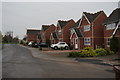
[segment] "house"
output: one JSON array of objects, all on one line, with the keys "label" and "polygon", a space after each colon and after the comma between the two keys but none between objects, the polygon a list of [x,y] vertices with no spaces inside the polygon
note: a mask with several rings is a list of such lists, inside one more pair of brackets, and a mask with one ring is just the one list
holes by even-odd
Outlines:
[{"label": "house", "polygon": [[114,34],[116,37],[120,37],[120,33],[119,26],[117,26],[119,21],[120,21],[120,8],[118,8],[114,10],[104,22],[103,24],[105,25],[104,30],[104,45],[105,49],[110,50],[110,40]]},{"label": "house", "polygon": [[[83,47],[80,45],[84,45],[83,42],[83,35],[81,31],[78,27],[81,19],[80,19],[72,26],[74,27],[70,28],[70,32],[71,36],[70,37],[70,41],[71,43],[70,44],[73,49],[78,49],[78,48],[82,49]],[[78,46],[78,44],[79,44],[79,45]]]},{"label": "house", "polygon": [[42,30],[34,29],[27,29],[27,34],[26,32],[27,37],[27,39],[26,37],[27,42],[33,41],[37,41],[38,39],[38,33]]},{"label": "house", "polygon": [[69,30],[75,23],[73,19],[66,21],[58,20],[57,26],[55,30],[58,40],[58,41],[62,41],[68,43],[66,44],[70,45],[70,30]]},{"label": "house", "polygon": [[58,41],[58,37],[55,31],[51,33],[50,38],[51,44],[56,44]]},{"label": "house", "polygon": [[103,34],[104,30],[104,25],[101,24],[106,20],[107,16],[106,15],[103,11],[100,11],[96,13],[91,13],[83,12],[81,19],[79,23],[78,28],[80,29],[79,32],[80,34],[81,32],[81,35],[79,41],[77,37],[76,39],[75,43],[76,41],[76,45],[77,47],[75,48],[82,49],[84,47],[93,47],[93,49],[95,49],[99,47],[103,46],[104,40],[104,32]]},{"label": "house", "polygon": [[50,25],[42,25],[41,34],[42,42],[46,42],[46,40],[50,40],[50,36],[51,34],[56,28],[54,24]]}]

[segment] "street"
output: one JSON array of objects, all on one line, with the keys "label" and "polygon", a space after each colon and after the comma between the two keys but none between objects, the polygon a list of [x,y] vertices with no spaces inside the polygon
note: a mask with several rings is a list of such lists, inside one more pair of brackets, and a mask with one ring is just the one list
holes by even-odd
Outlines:
[{"label": "street", "polygon": [[32,51],[26,48],[21,46],[18,44],[4,44],[4,47],[2,53],[2,71],[3,69],[2,76],[4,78],[114,78],[115,76],[114,70],[113,72],[112,70],[112,66],[108,66],[102,65],[92,64],[84,62],[77,62],[73,61],[71,62],[57,61],[46,59],[43,58],[44,56],[41,58],[34,58],[32,55]]}]

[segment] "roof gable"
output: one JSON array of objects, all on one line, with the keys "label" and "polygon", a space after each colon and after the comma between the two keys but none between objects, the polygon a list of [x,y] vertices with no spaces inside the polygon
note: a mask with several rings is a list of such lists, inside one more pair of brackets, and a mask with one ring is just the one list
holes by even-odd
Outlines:
[{"label": "roof gable", "polygon": [[27,29],[27,34],[37,34],[42,30],[37,30],[31,29]]},{"label": "roof gable", "polygon": [[78,27],[81,19],[80,19],[71,27],[73,28]]},{"label": "roof gable", "polygon": [[83,39],[83,35],[80,29],[78,28],[74,28],[75,32],[77,36],[78,37],[82,37]]},{"label": "roof gable", "polygon": [[118,8],[114,10],[105,21],[103,24],[107,24],[119,21],[120,19],[120,8]]},{"label": "roof gable", "polygon": [[61,29],[67,25],[71,20],[66,21],[58,20],[59,26],[60,24]]},{"label": "roof gable", "polygon": [[98,17],[101,12],[102,12],[104,11],[100,11],[96,13],[91,13],[83,12],[83,14],[85,15],[85,19],[86,17],[89,22],[90,23],[91,23]]},{"label": "roof gable", "polygon": [[53,32],[51,33],[53,38],[56,39],[57,39],[57,35],[56,32]]},{"label": "roof gable", "polygon": [[51,26],[49,25],[42,25],[42,30],[45,31]]}]

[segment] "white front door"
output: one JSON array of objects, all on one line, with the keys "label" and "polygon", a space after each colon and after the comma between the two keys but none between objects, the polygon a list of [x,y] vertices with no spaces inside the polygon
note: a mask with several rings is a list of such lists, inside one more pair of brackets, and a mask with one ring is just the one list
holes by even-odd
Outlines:
[{"label": "white front door", "polygon": [[78,40],[79,39],[75,38],[75,49],[79,48],[78,47]]}]

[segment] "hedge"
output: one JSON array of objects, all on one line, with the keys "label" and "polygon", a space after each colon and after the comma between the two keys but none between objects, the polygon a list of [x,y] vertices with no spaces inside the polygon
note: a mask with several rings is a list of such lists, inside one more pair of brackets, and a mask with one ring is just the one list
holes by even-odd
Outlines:
[{"label": "hedge", "polygon": [[94,49],[90,47],[86,47],[82,50],[80,51],[82,52],[71,52],[69,53],[69,57],[91,57],[98,56],[102,56],[114,54],[116,53],[113,51],[106,51],[105,49],[101,48],[99,48],[95,50],[92,50]]}]

